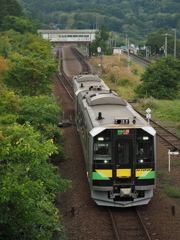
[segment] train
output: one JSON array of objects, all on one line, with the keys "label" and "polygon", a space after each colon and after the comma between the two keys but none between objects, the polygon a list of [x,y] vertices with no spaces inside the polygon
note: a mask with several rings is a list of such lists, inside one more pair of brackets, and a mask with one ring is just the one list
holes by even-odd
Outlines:
[{"label": "train", "polygon": [[90,74],[80,74],[73,76],[73,86],[75,118],[77,129],[79,133],[85,161],[87,176],[89,183],[91,194],[91,198],[95,201],[97,205],[115,207],[122,207],[122,208],[148,204],[153,196],[153,191],[156,186],[156,131],[148,122],[139,115],[127,101],[119,96],[116,92],[109,88],[106,84],[98,75]]}]

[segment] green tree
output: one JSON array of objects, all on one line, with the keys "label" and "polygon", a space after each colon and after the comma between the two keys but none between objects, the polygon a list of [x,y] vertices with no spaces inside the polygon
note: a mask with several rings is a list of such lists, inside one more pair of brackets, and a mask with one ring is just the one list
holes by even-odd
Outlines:
[{"label": "green tree", "polygon": [[30,240],[35,239],[47,240],[56,239],[62,239],[63,229],[60,223],[61,217],[58,210],[53,203],[56,197],[56,194],[63,192],[70,186],[70,182],[66,180],[62,180],[58,172],[57,167],[53,166],[48,160],[51,155],[57,151],[55,146],[52,141],[43,139],[40,133],[34,131],[33,127],[27,124],[21,125],[16,124],[8,126],[0,126],[0,153],[1,157],[0,162],[0,189],[1,187],[0,196],[0,239]]},{"label": "green tree", "polygon": [[151,96],[158,99],[175,99],[179,97],[180,83],[180,60],[172,59],[174,58],[168,57],[166,58],[164,57],[152,65],[146,68],[145,72],[144,73],[141,78],[141,80],[142,84],[137,86],[135,89],[135,93],[141,98],[146,97],[151,97]]},{"label": "green tree", "polygon": [[12,53],[13,52],[17,53],[17,52],[25,56],[29,55],[44,59],[50,59],[51,57],[51,45],[48,40],[44,40],[41,36],[30,33],[21,34],[18,32],[13,31],[15,30],[8,30],[10,31],[2,32],[0,35],[0,55],[1,55],[6,58],[10,57]]},{"label": "green tree", "polygon": [[16,16],[22,16],[22,8],[19,3],[15,0],[0,0],[0,25],[1,25],[3,20],[5,16],[9,15]]},{"label": "green tree", "polygon": [[7,89],[3,86],[1,86],[0,89],[0,114],[0,125],[4,125],[4,126],[12,124],[15,122],[18,116],[19,107],[18,98],[14,93],[14,92],[7,91]]},{"label": "green tree", "polygon": [[102,24],[96,32],[95,35],[95,41],[94,39],[91,45],[91,52],[96,53],[97,53],[97,48],[99,47],[101,48],[101,52],[105,54],[106,55],[108,55],[112,53],[112,51],[108,45],[107,42],[108,42],[109,34],[107,31],[107,26],[104,24]]},{"label": "green tree", "polygon": [[5,16],[0,27],[0,30],[3,31],[7,31],[11,29],[12,29],[17,32],[20,32],[22,34],[28,32],[35,33],[33,34],[37,33],[38,27],[39,29],[39,24],[36,22],[26,17],[21,17],[11,16],[7,15],[9,16]]},{"label": "green tree", "polygon": [[12,52],[19,52],[20,45],[21,41],[21,34],[17,32],[13,31],[15,30],[12,30],[8,31],[0,33],[0,55],[1,55],[6,58],[9,58],[9,54]]},{"label": "green tree", "polygon": [[[59,147],[59,146],[62,141],[62,132],[58,125],[59,120],[62,113],[61,109],[60,108],[55,102],[55,101],[54,97],[45,95],[43,96],[34,96],[32,97],[26,96],[22,98],[19,98],[19,107],[17,123],[24,124],[25,122],[29,122],[36,130],[40,131],[44,138],[47,139],[53,139],[54,143]],[[58,153],[61,154],[61,150],[60,152],[61,146]]]},{"label": "green tree", "polygon": [[[157,32],[149,34],[147,38],[147,40],[145,44],[147,46],[151,46],[151,50],[152,54],[162,54],[164,52],[165,38],[165,37],[161,35],[168,34],[166,33],[168,32],[163,29],[159,29]],[[171,36],[167,36],[171,39],[173,37]]]},{"label": "green tree", "polygon": [[48,94],[52,91],[50,85],[51,83],[52,85],[52,81],[50,78],[56,71],[57,73],[57,68],[54,60],[49,59],[47,60],[39,59],[38,57],[30,56],[23,56],[19,54],[14,54],[12,55],[11,56],[11,60],[9,64],[9,70],[6,71],[4,78],[4,82],[8,88],[12,89],[17,93],[24,95],[28,95],[33,96],[37,95]]}]

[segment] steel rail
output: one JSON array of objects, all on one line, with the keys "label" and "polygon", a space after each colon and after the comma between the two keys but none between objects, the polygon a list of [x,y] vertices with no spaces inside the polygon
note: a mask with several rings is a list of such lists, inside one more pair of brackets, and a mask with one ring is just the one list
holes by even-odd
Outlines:
[{"label": "steel rail", "polygon": [[145,236],[147,240],[151,240],[151,238],[146,228],[140,215],[136,207],[135,210],[135,211],[138,217],[140,223],[142,227],[145,234]]},{"label": "steel rail", "polygon": [[65,80],[66,82],[66,80],[63,75],[59,76],[61,75],[57,74],[56,75],[62,84],[68,94],[71,99],[72,100],[73,100],[73,96],[72,95],[69,91],[64,82],[62,79],[63,77]]},{"label": "steel rail", "polygon": [[109,207],[108,206],[108,210],[111,222],[113,230],[114,236],[115,236],[115,240],[121,240],[121,238],[119,236],[116,226],[112,213]]}]

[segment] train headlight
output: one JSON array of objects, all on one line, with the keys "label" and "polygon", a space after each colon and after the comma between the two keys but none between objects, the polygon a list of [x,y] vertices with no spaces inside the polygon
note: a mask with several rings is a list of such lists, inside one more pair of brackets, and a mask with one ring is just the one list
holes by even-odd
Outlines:
[{"label": "train headlight", "polygon": [[138,161],[139,163],[143,163],[145,161],[143,159],[139,159]]},{"label": "train headlight", "polygon": [[149,140],[149,137],[147,136],[143,136],[143,140]]},{"label": "train headlight", "polygon": [[98,141],[104,141],[104,137],[98,137]]},{"label": "train headlight", "polygon": [[108,161],[106,160],[104,160],[104,163],[108,163]]}]

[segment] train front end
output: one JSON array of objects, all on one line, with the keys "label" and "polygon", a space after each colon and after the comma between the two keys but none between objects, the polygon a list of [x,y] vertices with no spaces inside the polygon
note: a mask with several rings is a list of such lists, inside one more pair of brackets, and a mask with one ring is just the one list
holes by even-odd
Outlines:
[{"label": "train front end", "polygon": [[[156,147],[156,132],[151,126],[137,127],[131,127],[125,124],[121,125],[117,124],[117,126],[99,127],[92,129],[90,133],[90,143],[93,150],[91,155],[92,162],[89,167],[90,173],[91,196],[98,205],[120,207],[128,207],[147,204],[153,196],[153,190],[155,187],[155,174],[156,152],[155,145]],[[124,122],[128,120],[125,119],[120,119]]]}]

